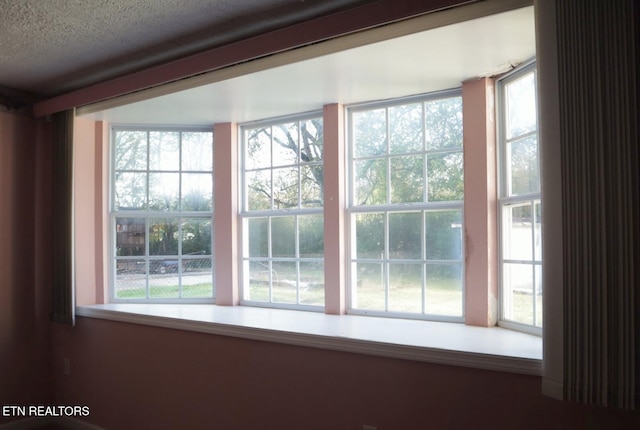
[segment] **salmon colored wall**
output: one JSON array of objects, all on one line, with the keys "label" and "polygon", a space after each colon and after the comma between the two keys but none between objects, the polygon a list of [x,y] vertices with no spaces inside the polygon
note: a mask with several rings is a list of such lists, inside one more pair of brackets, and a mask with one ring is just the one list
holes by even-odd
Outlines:
[{"label": "salmon colored wall", "polygon": [[[0,405],[33,404],[47,404],[51,402],[50,328],[48,317],[50,298],[49,287],[50,273],[50,235],[48,229],[51,208],[50,169],[51,151],[48,125],[43,121],[37,121],[25,116],[0,111]],[[10,421],[0,415],[0,424]]]},{"label": "salmon colored wall", "polygon": [[[214,429],[237,430],[271,429],[286,430],[360,430],[363,424],[375,425],[380,430],[437,429],[615,429],[640,428],[640,417],[617,410],[598,409],[555,401],[540,394],[541,379],[537,377],[470,369],[279,344],[79,317],[75,329],[59,325],[54,326],[54,377],[56,404],[78,404],[90,406],[89,422],[112,430],[143,429]],[[63,358],[71,359],[71,375],[63,375]]]}]

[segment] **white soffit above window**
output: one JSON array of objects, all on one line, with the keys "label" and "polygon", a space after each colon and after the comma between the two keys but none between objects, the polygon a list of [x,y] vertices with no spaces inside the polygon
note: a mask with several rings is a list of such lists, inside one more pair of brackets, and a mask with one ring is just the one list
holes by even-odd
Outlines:
[{"label": "white soffit above window", "polygon": [[[236,66],[78,109],[78,116],[120,124],[210,125],[225,122],[243,122],[321,109],[323,105],[331,103],[347,104],[406,96],[458,87],[466,80],[501,73],[535,56],[534,9],[530,6],[444,26],[397,37],[346,49],[339,39],[252,61]],[[337,52],[323,54],[328,49]],[[388,26],[387,30],[402,23]],[[330,42],[338,45],[332,48]]]}]

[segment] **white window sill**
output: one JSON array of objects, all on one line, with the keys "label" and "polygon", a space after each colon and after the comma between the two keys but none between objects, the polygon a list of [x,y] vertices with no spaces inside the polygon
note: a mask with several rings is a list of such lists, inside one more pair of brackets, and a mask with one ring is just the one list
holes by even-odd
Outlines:
[{"label": "white window sill", "polygon": [[250,339],[417,361],[534,375],[542,375],[542,338],[498,327],[488,328],[468,326],[461,324],[347,315],[328,315],[320,313],[241,306],[229,307],[193,304],[123,304],[116,303],[76,307],[76,315],[80,316]]}]

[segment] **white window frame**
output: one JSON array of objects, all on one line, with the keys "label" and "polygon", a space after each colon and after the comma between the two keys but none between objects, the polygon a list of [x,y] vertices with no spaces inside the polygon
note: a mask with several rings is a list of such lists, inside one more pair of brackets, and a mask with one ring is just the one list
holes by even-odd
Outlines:
[{"label": "white window frame", "polygon": [[[149,197],[149,183],[148,174],[155,172],[149,169],[148,152],[149,134],[153,132],[173,132],[180,133],[180,155],[182,150],[182,133],[194,132],[199,133],[204,132],[212,134],[212,154],[214,142],[212,128],[196,127],[173,127],[145,125],[135,126],[129,125],[123,126],[115,124],[110,126],[109,199],[109,235],[108,239],[109,275],[109,302],[117,303],[215,303],[216,288],[215,284],[214,226],[213,185],[212,181],[212,211],[152,211],[148,208],[141,210],[115,210],[115,181],[116,175],[115,156],[116,146],[115,141],[117,132],[124,131],[147,133],[147,154],[146,167],[143,171],[147,174],[146,194],[147,202]],[[182,297],[183,261],[201,259],[201,255],[191,256],[182,254],[182,242],[178,241],[178,255],[156,256],[149,256],[149,219],[169,217],[176,218],[202,219],[209,221],[211,225],[211,254],[206,256],[211,258],[212,266],[211,274],[212,296],[194,298]],[[144,219],[145,239],[145,250],[143,255],[128,257],[116,257],[116,219],[129,217]],[[118,298],[116,294],[117,266],[117,260],[144,260],[145,286],[146,298]],[[153,261],[161,261],[176,258],[178,262],[176,275],[179,283],[178,297],[164,298],[150,298],[150,281],[151,265]],[[214,179],[215,161],[212,157],[212,170],[200,173],[211,173]],[[178,173],[181,181],[183,172],[180,164],[178,168],[174,173]],[[182,223],[178,222],[178,237],[182,236]],[[199,173],[194,170],[187,173]]]},{"label": "white window frame", "polygon": [[[465,322],[465,282],[464,241],[461,237],[460,260],[430,260],[426,258],[425,239],[425,218],[428,213],[456,210],[460,212],[461,218],[460,232],[464,232],[464,199],[455,201],[428,201],[428,176],[426,158],[429,154],[459,153],[463,156],[463,143],[457,148],[427,149],[426,144],[424,103],[430,101],[458,97],[462,98],[462,88],[447,90],[384,101],[353,104],[346,107],[346,118],[345,131],[347,135],[348,166],[346,168],[348,173],[347,236],[348,259],[347,270],[347,313],[355,315],[366,315],[393,318],[403,318],[450,322]],[[408,203],[391,203],[390,192],[387,196],[387,204],[375,205],[357,205],[355,201],[354,166],[355,155],[353,131],[353,113],[359,110],[368,110],[406,105],[418,102],[422,104],[423,149],[411,154],[424,156],[424,176],[423,201]],[[450,264],[459,266],[461,279],[461,315],[457,316],[430,314],[426,312],[426,269],[429,264]],[[421,313],[389,311],[389,268],[391,263],[418,264],[422,266],[422,282]],[[421,212],[421,260],[399,260],[389,258],[389,224],[388,220],[391,213]],[[355,221],[356,215],[364,213],[383,213],[385,220],[385,246],[383,259],[372,261],[358,259],[356,255]],[[384,287],[385,311],[356,308],[357,282],[354,265],[360,261],[365,263],[370,262],[381,263],[383,267],[382,274]],[[386,115],[387,139],[387,154],[379,157],[388,160],[394,156],[389,152],[388,111]],[[387,175],[387,190],[391,190],[391,176]]]},{"label": "white window frame", "polygon": [[[244,123],[239,125],[240,143],[239,147],[240,173],[239,177],[240,199],[239,211],[240,223],[239,230],[241,247],[240,252],[240,270],[239,283],[240,305],[308,311],[325,312],[324,300],[325,294],[323,286],[323,304],[306,304],[301,301],[300,263],[314,263],[324,266],[324,254],[320,257],[300,257],[299,231],[299,216],[313,216],[324,217],[324,206],[320,205],[316,207],[301,207],[301,197],[298,193],[298,207],[275,209],[250,210],[246,176],[247,172],[246,159],[246,130],[279,125],[294,122],[298,123],[313,119],[324,121],[322,110]],[[296,228],[295,235],[295,257],[276,257],[272,255],[273,245],[271,234],[272,219],[281,217],[293,217]],[[277,284],[277,271],[272,267],[274,263],[296,263],[296,303],[274,301],[273,294],[274,280]],[[250,257],[249,252],[249,245],[248,222],[253,219],[267,219],[267,239],[268,257]],[[249,265],[252,261],[267,265],[266,269],[268,280],[268,301],[251,299],[249,289]],[[287,167],[295,167],[299,169],[305,166],[322,165],[324,171],[324,158],[319,162],[306,163],[302,162],[299,153],[297,163],[285,166],[271,166],[260,169],[270,172],[273,181],[273,169]],[[273,144],[270,149],[273,155]],[[300,180],[298,184],[300,192]]]},{"label": "white window frame", "polygon": [[[511,138],[507,137],[507,116],[506,86],[533,72],[536,97],[536,115],[538,119],[537,72],[535,58],[514,69],[497,80],[496,89],[496,96],[497,118],[496,123],[498,142],[498,183],[499,187],[498,210],[499,268],[499,326],[541,336],[542,332],[542,325],[537,325],[538,315],[542,313],[538,306],[537,294],[542,290],[542,266],[541,243],[536,247],[536,241],[542,237],[541,228],[537,229],[534,222],[538,217],[536,213],[536,205],[542,210],[540,182],[537,192],[516,195],[512,194],[510,179],[511,175],[511,166],[509,154],[506,147],[512,142],[536,135],[537,146],[538,178],[541,176],[539,142],[539,125],[537,120],[535,130]],[[506,307],[511,305],[511,297],[507,294],[505,278],[506,274],[505,264],[531,265],[533,290],[532,300],[533,324],[528,324],[508,318]],[[533,220],[531,227],[531,259],[511,259],[505,257],[508,237],[506,230],[508,217],[507,212],[510,208],[527,205],[531,207]],[[540,293],[540,307],[542,304],[542,297]]]}]

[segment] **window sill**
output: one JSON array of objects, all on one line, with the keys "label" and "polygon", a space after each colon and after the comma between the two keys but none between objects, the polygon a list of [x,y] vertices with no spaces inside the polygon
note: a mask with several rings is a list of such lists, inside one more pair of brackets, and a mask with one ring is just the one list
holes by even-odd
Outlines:
[{"label": "window sill", "polygon": [[76,315],[80,316],[249,339],[410,360],[532,375],[542,375],[542,338],[497,327],[487,328],[468,326],[461,324],[347,315],[328,315],[320,313],[238,306],[232,307],[189,304],[111,304],[76,307]]}]

